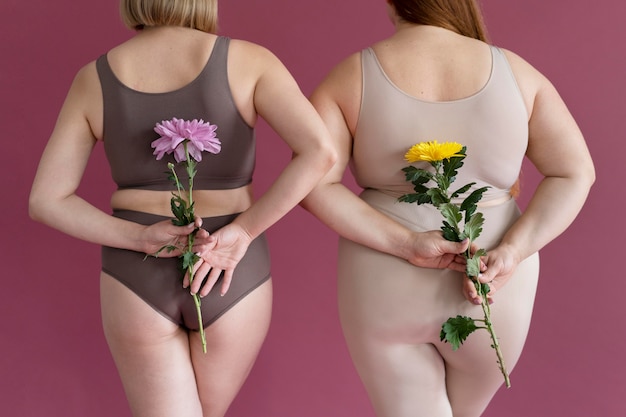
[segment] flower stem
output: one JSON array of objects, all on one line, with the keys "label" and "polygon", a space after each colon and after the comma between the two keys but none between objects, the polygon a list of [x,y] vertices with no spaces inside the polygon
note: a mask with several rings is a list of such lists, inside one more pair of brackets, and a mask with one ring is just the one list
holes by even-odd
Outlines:
[{"label": "flower stem", "polygon": [[491,311],[486,292],[482,291],[482,287],[478,281],[474,281],[475,286],[482,300],[481,305],[484,315],[484,322],[489,333],[493,344],[492,346],[496,352],[499,367],[501,372],[504,377],[506,387],[509,388],[511,387],[510,379],[506,367],[497,336],[491,322]]},{"label": "flower stem", "polygon": [[[192,222],[195,221],[193,194],[193,183],[195,172],[195,161],[190,156],[187,144],[185,140],[183,144],[186,157],[187,172],[189,180],[187,196],[188,198],[188,217]],[[201,307],[201,298],[196,294],[192,294],[198,318],[199,330],[203,350],[203,354],[207,352],[206,336],[204,330]],[[196,230],[188,235],[188,245],[187,250],[190,254],[193,250],[193,246]],[[194,277],[193,265],[189,265],[187,269],[190,285],[193,283]]]},{"label": "flower stem", "polygon": [[[475,276],[468,275],[473,282],[478,293],[481,297],[481,305],[484,315],[484,322],[486,327],[481,327],[488,331],[493,344],[492,347],[496,352],[498,365],[501,372],[503,374],[505,383],[507,388],[511,386],[509,377],[499,343],[491,321],[491,312],[487,294],[489,292],[484,290],[482,285]],[[449,184],[453,181],[448,178],[441,172],[442,164],[439,162],[430,163],[435,169],[435,174],[434,176],[443,196],[444,196],[447,202],[451,201],[448,191]],[[469,245],[464,254],[465,259],[468,260],[472,258],[472,254],[471,249],[473,241],[470,239]],[[457,236],[461,236],[458,223],[452,225],[456,230]],[[465,219],[467,223],[470,219]]]},{"label": "flower stem", "polygon": [[[199,331],[202,345],[203,353],[207,353],[207,346],[206,337],[203,324],[201,306],[201,299],[198,294],[192,294],[199,322]],[[191,266],[188,270],[190,281],[190,286],[193,281],[193,269]]]},{"label": "flower stem", "polygon": [[172,173],[179,197],[182,193],[182,188],[180,182],[180,181],[176,172],[174,164],[169,163],[171,164],[168,165],[170,170]]}]

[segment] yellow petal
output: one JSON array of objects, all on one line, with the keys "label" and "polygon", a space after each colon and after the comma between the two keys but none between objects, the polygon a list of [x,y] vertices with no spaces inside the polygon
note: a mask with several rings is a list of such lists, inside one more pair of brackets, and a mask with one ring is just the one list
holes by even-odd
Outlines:
[{"label": "yellow petal", "polygon": [[434,141],[422,142],[414,145],[409,149],[405,155],[405,159],[410,163],[421,161],[425,161],[429,162],[436,161],[440,161],[444,159],[448,159],[455,156],[463,156],[457,153],[464,147],[460,144],[455,142],[445,142],[440,144],[435,139]]}]

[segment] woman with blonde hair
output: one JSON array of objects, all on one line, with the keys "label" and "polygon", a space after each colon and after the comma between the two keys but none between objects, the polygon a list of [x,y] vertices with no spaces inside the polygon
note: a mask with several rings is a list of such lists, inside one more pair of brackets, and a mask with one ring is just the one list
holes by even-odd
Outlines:
[{"label": "woman with blonde hair", "polygon": [[[272,298],[269,251],[263,232],[298,204],[331,167],[335,158],[325,126],[286,68],[271,52],[255,44],[216,35],[217,0],[121,0],[123,22],[137,34],[84,67],[77,73],[41,160],[30,195],[30,216],[76,238],[102,245],[101,301],[104,330],[134,417],[222,417],[250,371],[267,332],[270,319]],[[157,160],[150,145],[160,136],[154,131],[156,123],[175,118],[186,121],[201,120],[216,125],[221,150],[198,163],[194,183],[195,224],[175,227],[172,223],[171,196],[176,189],[166,174],[168,162],[176,162],[171,154]],[[261,115],[293,151],[293,157],[269,189],[254,202],[251,184],[255,158],[254,125]],[[105,213],[75,194],[93,148],[102,141],[117,189],[111,197],[112,215]],[[161,251],[158,257],[147,257],[165,246],[181,247],[196,227],[195,250],[200,257],[194,282],[189,288],[177,261],[182,250]],[[208,352],[203,353],[197,316],[190,292],[202,297],[201,305]],[[183,184],[189,178],[179,173]]]},{"label": "woman with blonde hair", "polygon": [[[539,271],[538,251],[565,230],[579,213],[594,179],[594,167],[581,132],[553,85],[540,73],[515,53],[487,44],[480,10],[474,0],[386,0],[388,13],[396,33],[339,63],[310,97],[332,134],[339,158],[334,168],[302,204],[342,236],[339,246],[338,289],[340,318],[351,356],[379,417],[476,417],[482,414],[503,381],[487,332],[473,333],[457,352],[440,340],[441,323],[457,315],[482,318],[481,300],[470,280],[456,271],[423,268],[436,266],[407,254],[407,241],[419,246],[424,231],[440,229],[442,217],[433,206],[397,202],[399,197],[413,192],[413,185],[406,181],[404,154],[416,143],[436,140],[457,142],[467,147],[467,156],[457,176],[457,184],[475,183],[471,191],[488,185],[478,209],[485,215],[484,230],[475,244],[488,250],[481,282],[490,284],[491,316],[509,369],[513,368],[521,354],[530,323]],[[544,177],[522,214],[511,195],[511,188],[516,184],[524,157],[528,158]],[[340,183],[348,163],[362,192],[358,197]],[[431,169],[424,161],[415,166]]]}]

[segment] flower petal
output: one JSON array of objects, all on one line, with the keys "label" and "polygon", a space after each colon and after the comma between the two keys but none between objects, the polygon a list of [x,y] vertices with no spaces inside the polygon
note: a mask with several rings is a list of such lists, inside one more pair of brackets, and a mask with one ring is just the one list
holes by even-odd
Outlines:
[{"label": "flower petal", "polygon": [[457,156],[464,156],[458,153],[462,150],[463,146],[455,142],[445,142],[440,144],[435,140],[433,141],[417,143],[409,149],[405,155],[405,160],[411,163],[421,161],[425,161],[429,162],[442,160]]},{"label": "flower petal", "polygon": [[202,152],[205,151],[215,154],[221,152],[221,141],[216,137],[216,133],[217,126],[206,122],[202,119],[185,120],[176,118],[170,120],[164,120],[156,124],[154,131],[160,135],[159,139],[152,142],[151,146],[155,149],[154,154],[159,160],[166,154],[174,153],[174,156],[177,162],[185,161],[186,157],[183,144],[187,142],[189,156],[200,162],[202,158]]},{"label": "flower petal", "polygon": [[184,146],[178,146],[174,151],[174,157],[177,162],[187,161],[185,160],[187,160],[184,148]]}]

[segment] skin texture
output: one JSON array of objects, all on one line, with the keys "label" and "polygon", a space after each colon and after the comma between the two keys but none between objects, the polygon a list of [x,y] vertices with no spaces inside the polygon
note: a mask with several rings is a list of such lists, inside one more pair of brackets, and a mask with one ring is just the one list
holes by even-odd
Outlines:
[{"label": "skin texture", "polygon": [[[228,76],[235,103],[243,119],[252,127],[261,115],[293,151],[293,156],[275,182],[258,200],[253,202],[251,186],[230,190],[193,190],[197,218],[195,226],[175,227],[168,220],[147,227],[113,217],[78,196],[76,192],[92,150],[103,137],[103,112],[102,93],[94,61],[78,71],[41,160],[31,192],[29,209],[32,218],[77,238],[93,243],[152,254],[165,245],[182,241],[197,226],[201,226],[203,217],[242,212],[235,221],[210,235],[204,229],[198,232],[194,249],[201,257],[191,292],[203,295],[209,292],[220,273],[226,274],[221,292],[227,292],[233,270],[246,251],[250,242],[297,205],[336,161],[328,133],[322,121],[282,63],[269,50],[245,41],[231,40],[228,59]],[[266,334],[271,314],[271,280],[252,292],[207,329],[208,354],[202,353],[197,334],[185,331],[172,323],[107,274],[101,273],[102,320],[108,343],[118,368],[134,416],[222,416],[246,378]],[[165,26],[145,29],[126,42],[112,49],[108,56],[113,71],[123,84],[136,90],[152,93],[172,91],[190,83],[205,66],[215,42],[216,35],[186,28]],[[111,199],[112,207],[170,216],[170,192],[138,190],[115,191]],[[179,253],[163,251],[160,256],[175,256]],[[210,278],[204,287],[199,285],[206,274]],[[168,55],[167,66],[159,57]]]},{"label": "skin texture", "polygon": [[[429,283],[421,287],[409,278],[402,280],[399,263],[388,260],[387,254],[409,260],[414,265],[430,268],[455,267],[450,257],[434,257],[454,248],[442,246],[436,232],[414,233],[370,206],[341,184],[341,179],[351,159],[352,143],[358,121],[362,92],[361,55],[357,52],[335,67],[310,98],[330,131],[339,157],[334,167],[302,204],[345,239],[343,245],[353,253],[359,253],[358,263],[352,258],[345,264],[355,277],[342,278],[342,250],[340,245],[339,305],[344,332],[354,362],[379,417],[432,416],[476,417],[480,415],[502,383],[487,336],[474,336],[456,353],[438,341],[438,332],[442,322],[436,313],[439,306],[434,300],[441,296],[458,306],[459,311],[471,311],[480,301],[471,282],[464,278],[463,284],[437,287],[446,292],[425,296]],[[595,177],[593,164],[581,132],[553,85],[533,67],[513,52],[505,51],[522,94],[528,116],[529,140],[526,155],[544,177],[535,191],[525,212],[507,228],[499,242],[495,242],[484,259],[485,267],[480,281],[490,283],[496,329],[506,329],[500,336],[508,341],[504,352],[512,367],[521,353],[532,311],[538,264],[536,252],[564,231],[579,213]],[[426,101],[448,101],[468,97],[480,90],[488,80],[491,62],[487,44],[438,27],[416,25],[400,20],[391,5],[388,13],[396,29],[395,35],[372,46],[386,74],[398,88],[411,96]],[[382,276],[368,278],[368,271],[387,263],[397,271],[397,275],[381,284]],[[511,280],[514,274],[536,277],[531,281]],[[442,273],[438,279],[453,279]],[[409,293],[416,297],[407,299]]]}]

